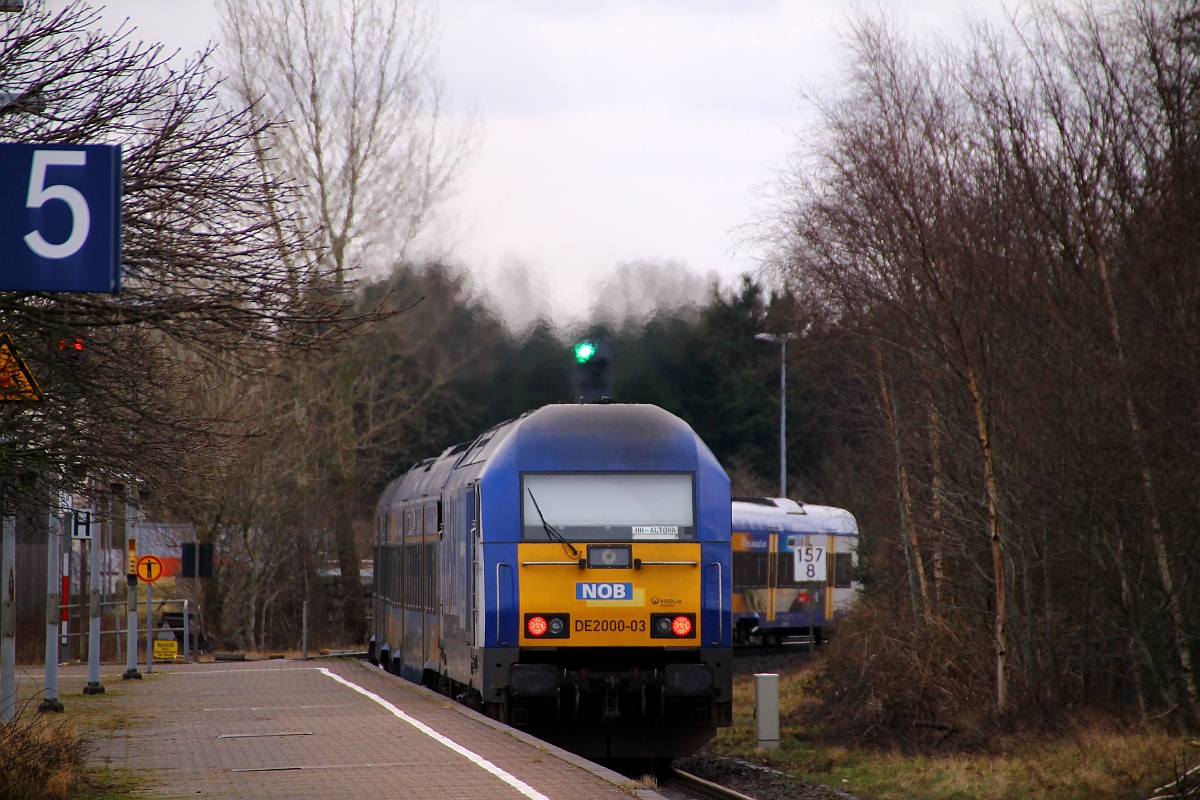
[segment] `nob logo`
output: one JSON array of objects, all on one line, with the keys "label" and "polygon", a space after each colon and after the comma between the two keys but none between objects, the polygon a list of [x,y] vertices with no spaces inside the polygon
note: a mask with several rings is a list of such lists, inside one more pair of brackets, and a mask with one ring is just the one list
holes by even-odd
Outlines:
[{"label": "nob logo", "polygon": [[633,595],[633,583],[622,583],[578,582],[576,586],[576,600],[622,600],[631,599]]}]

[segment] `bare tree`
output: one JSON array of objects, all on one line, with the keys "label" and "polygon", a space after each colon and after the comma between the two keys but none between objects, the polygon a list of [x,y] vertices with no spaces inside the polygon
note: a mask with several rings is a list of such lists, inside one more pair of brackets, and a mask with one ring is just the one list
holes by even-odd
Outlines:
[{"label": "bare tree", "polygon": [[[263,174],[283,176],[303,187],[297,207],[304,222],[315,233],[320,263],[332,270],[336,284],[403,260],[458,176],[471,140],[471,124],[457,125],[442,108],[442,91],[435,74],[436,26],[433,11],[418,0],[253,0],[249,2],[218,2],[226,48],[221,53],[235,102],[251,106],[258,118],[279,123],[257,141]],[[296,364],[294,386],[322,385],[324,393],[299,395],[295,424],[320,424],[322,446],[308,457],[320,464],[342,580],[345,626],[352,640],[366,635],[355,531],[360,486],[364,480],[355,410],[356,385],[363,383],[348,352],[330,361]]]},{"label": "bare tree", "polygon": [[281,122],[263,143],[272,153],[265,169],[286,176],[304,188],[299,207],[307,224],[319,233],[323,256],[331,262],[338,277],[344,277],[382,257],[384,264],[402,260],[458,177],[470,140],[470,125],[458,126],[442,109],[442,91],[435,74],[436,26],[433,12],[419,0],[251,0],[247,2],[219,1],[225,45],[220,54],[222,66],[230,76],[229,89],[238,103],[253,107],[259,119]]},{"label": "bare tree", "polygon": [[[921,590],[914,558],[932,555],[934,625],[904,633],[914,645],[949,621],[975,631],[974,637],[943,639],[940,647],[980,640],[985,618],[995,654],[990,681],[997,711],[1014,714],[1072,701],[1136,705],[1142,712],[1196,725],[1196,526],[1195,405],[1197,365],[1197,203],[1194,186],[1200,171],[1200,11],[1193,0],[1149,0],[1139,3],[1033,4],[1002,29],[979,25],[961,46],[926,47],[904,38],[886,19],[859,17],[851,37],[852,58],[842,90],[817,104],[822,117],[787,177],[767,236],[780,274],[833,311],[841,326],[868,340],[856,358],[885,401],[872,404],[881,436],[863,456],[901,467],[879,490],[909,567],[880,560],[876,567],[897,572],[889,609]],[[971,672],[948,694],[964,699],[981,690],[984,675]],[[894,409],[928,409],[928,424],[907,420]],[[909,715],[925,701],[908,694]]]},{"label": "bare tree", "polygon": [[16,475],[65,476],[66,482],[105,472],[167,491],[203,455],[228,444],[227,408],[201,414],[188,401],[213,369],[235,375],[289,349],[327,346],[349,330],[348,306],[325,267],[315,263],[290,274],[284,254],[303,251],[304,241],[289,207],[295,195],[286,184],[263,178],[253,143],[267,137],[267,128],[248,113],[219,111],[214,81],[204,55],[181,66],[170,65],[160,46],[132,42],[128,31],[99,33],[97,12],[81,1],[56,12],[35,1],[21,14],[0,18],[0,84],[41,95],[46,109],[32,113],[0,113],[0,139],[52,143],[107,142],[123,146],[123,292],[119,295],[0,293],[0,316],[48,394],[44,404],[0,407],[0,471],[11,490]]}]

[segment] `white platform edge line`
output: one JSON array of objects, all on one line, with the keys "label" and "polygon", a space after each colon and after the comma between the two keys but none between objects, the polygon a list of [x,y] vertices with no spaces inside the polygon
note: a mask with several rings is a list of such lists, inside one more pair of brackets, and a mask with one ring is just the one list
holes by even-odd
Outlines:
[{"label": "white platform edge line", "polygon": [[519,791],[531,800],[549,800],[549,798],[522,781],[481,756],[445,736],[404,712],[378,695],[322,667],[319,671],[336,681],[367,697],[383,707],[395,716],[452,750],[458,753]]}]

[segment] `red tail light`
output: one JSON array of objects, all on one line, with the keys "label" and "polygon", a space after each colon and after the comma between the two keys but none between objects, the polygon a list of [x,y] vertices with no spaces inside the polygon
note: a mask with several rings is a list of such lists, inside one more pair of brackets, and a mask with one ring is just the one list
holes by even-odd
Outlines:
[{"label": "red tail light", "polygon": [[692,639],[696,637],[696,615],[691,613],[679,614],[667,614],[657,613],[650,616],[650,638],[657,639]]},{"label": "red tail light", "polygon": [[558,613],[529,613],[524,616],[525,637],[541,639],[566,639],[570,637],[570,615]]}]

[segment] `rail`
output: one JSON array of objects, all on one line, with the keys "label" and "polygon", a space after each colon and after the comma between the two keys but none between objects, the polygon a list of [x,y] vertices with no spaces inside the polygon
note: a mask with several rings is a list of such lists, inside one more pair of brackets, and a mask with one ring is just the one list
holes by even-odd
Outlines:
[{"label": "rail", "polygon": [[678,769],[671,769],[668,773],[659,777],[658,793],[669,800],[756,800],[749,796]]}]

